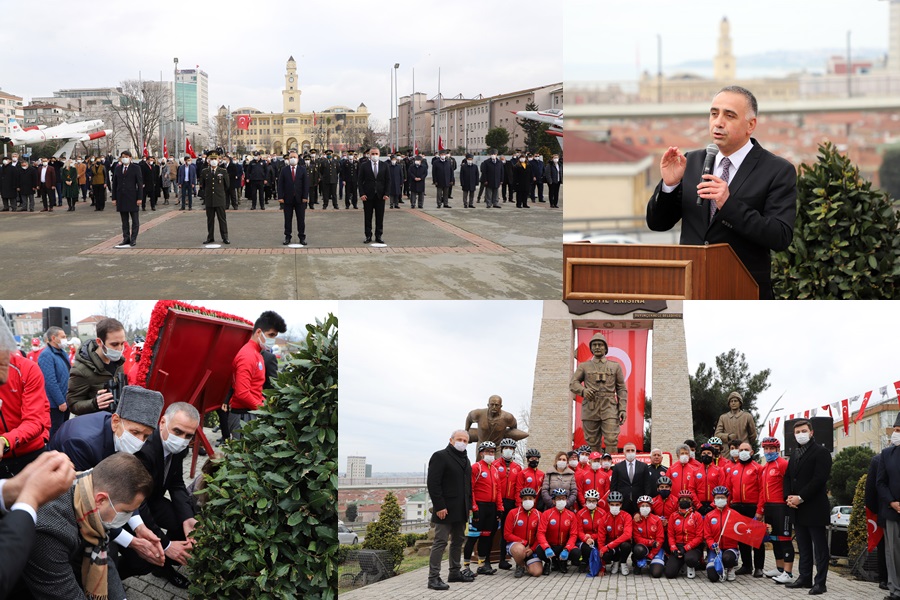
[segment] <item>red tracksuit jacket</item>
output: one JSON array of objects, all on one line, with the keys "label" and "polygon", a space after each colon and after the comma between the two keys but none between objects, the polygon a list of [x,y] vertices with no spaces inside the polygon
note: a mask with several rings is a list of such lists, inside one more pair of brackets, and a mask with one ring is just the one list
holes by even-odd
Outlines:
[{"label": "red tracksuit jacket", "polygon": [[233,361],[233,386],[234,392],[231,399],[231,408],[242,410],[257,410],[263,403],[264,399],[262,392],[265,379],[265,365],[260,351],[260,347],[256,342],[251,340],[241,347]]},{"label": "red tracksuit jacket", "polygon": [[770,462],[763,466],[760,478],[760,487],[761,491],[756,513],[760,514],[764,514],[764,507],[766,503],[771,503],[784,504],[783,491],[783,486],[784,476],[789,462],[781,456],[774,461]]},{"label": "red tracksuit jacket", "polygon": [[517,508],[521,506],[521,500],[520,493],[523,488],[528,487],[534,489],[539,496],[544,478],[544,472],[538,469],[522,468],[517,474],[514,494]]},{"label": "red tracksuit jacket", "polygon": [[668,522],[668,539],[670,551],[674,552],[677,548],[677,544],[682,544],[685,551],[688,551],[697,547],[703,543],[703,520],[700,514],[691,509],[687,514],[683,514],[679,511],[670,516]]},{"label": "red tracksuit jacket", "polygon": [[762,473],[762,466],[758,463],[752,460],[745,464],[740,462],[731,470],[731,474],[726,484],[731,493],[728,504],[747,503],[757,505],[760,497],[760,477]]},{"label": "red tracksuit jacket", "polygon": [[607,496],[610,487],[611,471],[606,471],[602,469],[595,471],[589,468],[586,471],[576,472],[575,479],[578,492],[578,499],[581,506],[585,505],[584,493],[588,490],[596,490],[600,493],[600,498],[598,502],[598,508],[602,508],[604,511],[608,509]]},{"label": "red tracksuit jacket", "polygon": [[704,519],[704,536],[708,547],[711,548],[713,543],[719,543],[719,550],[738,549],[738,542],[721,534],[721,528],[726,519],[729,520],[728,527],[737,522],[734,518],[729,519],[727,518],[728,513],[737,513],[727,506],[724,510],[715,508],[706,515]]},{"label": "red tracksuit jacket", "polygon": [[676,494],[670,494],[669,498],[665,500],[660,496],[658,495],[652,498],[651,506],[653,514],[654,514],[668,521],[670,515],[678,510],[678,498]]},{"label": "red tracksuit jacket", "polygon": [[607,540],[605,544],[609,549],[616,549],[621,543],[631,541],[632,537],[632,532],[633,520],[631,515],[621,510],[618,515],[614,516],[610,514],[607,515],[605,526]]},{"label": "red tracksuit jacket", "polygon": [[713,498],[712,491],[715,487],[723,484],[722,473],[719,468],[711,463],[706,469],[706,465],[702,465],[703,468],[695,473],[695,496],[698,502],[712,502]]},{"label": "red tracksuit jacket", "polygon": [[572,511],[565,509],[561,512],[554,507],[542,512],[538,532],[538,545],[545,549],[554,546],[563,546],[567,551],[576,548],[578,528],[576,515]]},{"label": "red tracksuit jacket", "polygon": [[[526,512],[523,508],[517,508],[509,511],[507,515],[504,527],[504,538],[507,543],[516,542],[521,543],[533,551],[537,549],[538,543],[537,536],[541,518],[541,514],[536,508]],[[505,552],[505,548],[501,551]]]},{"label": "red tracksuit jacket", "polygon": [[27,359],[17,352],[11,352],[8,379],[0,388],[0,435],[9,442],[9,447],[3,456],[18,457],[38,450],[44,447],[49,438],[50,420],[50,407],[46,394],[43,374],[36,362]]},{"label": "red tracksuit jacket", "polygon": [[635,543],[642,544],[649,549],[659,548],[663,547],[665,535],[665,528],[660,517],[651,513],[648,517],[641,517],[640,522],[633,522],[633,538]]},{"label": "red tracksuit jacket", "polygon": [[599,504],[597,509],[590,511],[586,508],[582,508],[577,512],[576,516],[578,520],[578,540],[585,543],[585,536],[590,535],[598,548],[604,544],[606,539],[606,521],[609,513],[599,508]]},{"label": "red tracksuit jacket", "polygon": [[509,499],[519,498],[515,490],[518,473],[522,472],[522,467],[514,461],[507,462],[502,457],[495,460],[492,466],[497,470],[499,478],[502,498]]},{"label": "red tracksuit jacket", "polygon": [[492,502],[496,504],[498,511],[503,512],[503,507],[499,472],[482,460],[477,462],[472,465],[472,492],[473,502],[472,511],[478,511],[477,502]]}]

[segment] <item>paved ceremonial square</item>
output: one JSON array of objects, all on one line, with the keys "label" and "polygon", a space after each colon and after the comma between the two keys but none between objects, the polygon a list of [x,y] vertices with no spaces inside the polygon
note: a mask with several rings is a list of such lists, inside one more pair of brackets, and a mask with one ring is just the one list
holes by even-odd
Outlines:
[{"label": "paved ceremonial square", "polygon": [[[787,589],[766,578],[754,578],[748,575],[738,576],[734,582],[711,583],[699,568],[695,579],[690,580],[685,577],[652,579],[649,575],[607,575],[590,579],[571,567],[566,575],[554,571],[550,576],[514,578],[513,571],[501,571],[492,576],[479,575],[473,583],[450,583],[450,590],[440,591],[427,589],[427,567],[355,590],[339,593],[342,600],[382,599],[399,600],[419,600],[433,598],[443,600],[490,600],[520,598],[531,598],[543,600],[568,599],[669,600],[712,599],[758,599],[779,598],[783,600],[810,598],[807,589]],[[879,589],[877,584],[853,580],[829,571],[826,585],[827,593],[821,597],[843,600],[884,597],[887,593]],[[774,568],[774,560],[770,548],[767,552],[766,569]],[[449,566],[445,560],[442,566],[442,578],[446,581]]]},{"label": "paved ceremonial square", "polygon": [[450,209],[435,209],[435,197],[426,195],[424,210],[410,209],[408,200],[398,209],[385,209],[384,237],[388,247],[376,248],[363,244],[363,209],[349,208],[307,210],[306,219],[307,248],[283,247],[283,215],[271,202],[266,211],[252,210],[244,199],[239,210],[227,210],[230,245],[206,250],[206,214],[198,201],[190,212],[170,204],[140,213],[141,229],[135,248],[115,249],[122,236],[119,216],[109,202],[105,211],[96,213],[87,203],[79,202],[75,213],[58,208],[52,213],[0,213],[0,237],[7,260],[0,261],[0,278],[6,298],[81,298],[214,297],[228,299],[271,297],[294,299],[325,298],[360,299],[448,299],[491,298],[535,299],[561,297],[561,247],[562,209],[550,209],[548,203],[531,203],[529,209],[516,209],[514,203],[501,203],[502,209],[487,209],[477,202],[474,209],[462,208],[461,191],[456,190]]}]

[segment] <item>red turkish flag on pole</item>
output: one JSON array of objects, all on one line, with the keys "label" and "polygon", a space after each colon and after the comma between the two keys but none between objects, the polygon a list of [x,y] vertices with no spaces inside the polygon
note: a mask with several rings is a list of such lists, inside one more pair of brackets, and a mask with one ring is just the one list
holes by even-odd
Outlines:
[{"label": "red turkish flag on pole", "polygon": [[143,149],[143,153],[142,153],[144,158],[148,158],[149,156],[147,145],[146,141],[144,141]]},{"label": "red turkish flag on pole", "polygon": [[315,111],[313,113],[313,124],[314,126],[317,125],[317,117]]},{"label": "red turkish flag on pole", "polygon": [[190,140],[190,138],[186,138],[185,152],[189,155],[192,157],[190,158],[196,159],[197,157],[192,147]]},{"label": "red turkish flag on pole", "polygon": [[777,431],[777,429],[780,419],[780,417],[776,417],[773,423],[770,419],[769,437],[774,437]]},{"label": "red turkish flag on pole", "polygon": [[251,122],[251,118],[249,114],[247,115],[239,115],[237,118],[237,129],[244,130],[248,130]]},{"label": "red turkish flag on pole", "polygon": [[843,424],[844,434],[847,435],[849,434],[849,425],[850,421],[849,406],[849,400],[845,399],[841,401],[841,405]]},{"label": "red turkish flag on pole", "polygon": [[442,137],[440,136],[439,135],[438,148],[439,151],[443,151],[444,149],[444,147],[442,141]]},{"label": "red turkish flag on pole", "polygon": [[859,422],[864,415],[864,412],[867,406],[869,400],[872,394],[872,390],[865,393],[862,404],[860,408],[854,423]]},{"label": "red turkish flag on pole", "polygon": [[868,508],[866,508],[867,529],[868,551],[873,552],[879,543],[883,536],[883,529],[877,525],[877,515]]},{"label": "red turkish flag on pole", "polygon": [[[419,155],[419,149],[417,141],[414,144],[414,151],[415,155]],[[900,382],[898,382],[898,385],[900,385]],[[899,387],[898,389],[900,389]]]},{"label": "red turkish flag on pole", "polygon": [[165,137],[164,139],[164,144],[163,151],[165,160],[166,159],[170,158],[169,157],[167,146],[167,141]]},{"label": "red turkish flag on pole", "polygon": [[726,537],[739,542],[748,544],[758,549],[762,544],[767,531],[765,523],[744,516],[731,509],[726,516],[722,526],[722,534]]}]

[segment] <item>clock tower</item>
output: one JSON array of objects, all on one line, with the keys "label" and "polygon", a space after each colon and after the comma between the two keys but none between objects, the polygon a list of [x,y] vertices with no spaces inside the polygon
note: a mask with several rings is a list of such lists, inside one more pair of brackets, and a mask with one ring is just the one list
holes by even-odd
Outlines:
[{"label": "clock tower", "polygon": [[291,113],[300,114],[300,98],[301,92],[298,86],[298,82],[296,62],[292,55],[287,61],[284,87],[283,92],[283,112],[287,114]]}]

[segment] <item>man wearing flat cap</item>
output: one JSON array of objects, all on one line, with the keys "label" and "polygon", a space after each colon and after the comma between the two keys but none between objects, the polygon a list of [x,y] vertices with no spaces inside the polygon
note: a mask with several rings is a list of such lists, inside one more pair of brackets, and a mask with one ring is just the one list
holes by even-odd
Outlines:
[{"label": "man wearing flat cap", "polygon": [[215,152],[208,155],[208,167],[201,172],[199,177],[207,218],[207,228],[208,234],[204,244],[210,244],[214,242],[214,230],[215,220],[218,220],[220,235],[224,244],[229,244],[225,209],[228,204],[229,192],[231,183],[229,175],[226,169],[220,166],[218,156]]},{"label": "man wearing flat cap", "polygon": [[753,447],[756,443],[757,433],[755,424],[752,415],[748,412],[742,410],[743,400],[740,393],[733,391],[728,395],[729,412],[721,415],[718,421],[714,435],[720,438],[726,443],[736,440],[741,443],[748,442]]}]

